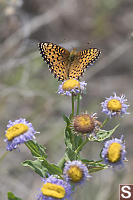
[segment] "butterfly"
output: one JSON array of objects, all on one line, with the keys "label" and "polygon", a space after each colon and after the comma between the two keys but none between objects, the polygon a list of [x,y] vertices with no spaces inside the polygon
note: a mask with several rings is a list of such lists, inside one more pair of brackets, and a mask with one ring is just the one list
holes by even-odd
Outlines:
[{"label": "butterfly", "polygon": [[54,77],[61,81],[63,81],[69,79],[79,79],[83,74],[85,69],[89,66],[94,64],[95,62],[99,57],[100,53],[101,53],[99,49],[95,48],[91,48],[80,51],[77,52],[75,48],[71,51],[70,52],[66,49],[62,47],[57,45],[50,42],[46,42],[44,43],[42,42],[38,44],[40,50],[40,54],[41,54],[44,60],[49,66],[50,71],[54,74]]}]

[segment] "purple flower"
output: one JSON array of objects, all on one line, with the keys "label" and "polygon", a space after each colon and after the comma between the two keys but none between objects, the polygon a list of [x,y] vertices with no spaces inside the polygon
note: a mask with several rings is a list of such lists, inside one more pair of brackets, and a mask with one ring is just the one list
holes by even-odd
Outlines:
[{"label": "purple flower", "polygon": [[52,175],[51,176],[47,177],[49,178],[43,179],[43,185],[41,189],[41,193],[38,198],[38,200],[55,200],[59,199],[61,200],[70,199],[70,196],[72,192],[72,188],[70,184],[67,182]]},{"label": "purple flower", "polygon": [[65,180],[77,185],[77,184],[81,184],[85,182],[86,179],[91,177],[88,172],[88,170],[86,166],[80,161],[74,160],[76,161],[69,161],[65,163],[64,171],[63,172]]},{"label": "purple flower", "polygon": [[118,166],[123,166],[124,164],[124,160],[126,160],[126,155],[125,144],[122,139],[123,139],[123,137],[119,138],[121,139],[115,138],[111,140],[106,141],[102,150],[101,155],[104,160],[105,164],[107,164],[113,167]]},{"label": "purple flower", "polygon": [[110,96],[108,99],[107,97],[105,101],[101,103],[102,108],[102,112],[103,112],[109,116],[110,118],[116,116],[120,115],[121,117],[124,114],[130,114],[127,111],[127,110],[129,106],[129,105],[126,104],[127,100],[123,94],[121,97],[120,97],[115,94],[117,93],[114,93],[114,96]]},{"label": "purple flower", "polygon": [[7,126],[7,130],[5,131],[5,135],[6,139],[4,140],[7,144],[6,150],[7,149],[8,151],[12,151],[12,150],[17,148],[18,145],[26,142],[30,140],[35,139],[35,136],[36,132],[33,127],[32,124],[27,121],[26,120],[26,119],[21,118],[17,120],[16,120],[13,122],[10,120]]},{"label": "purple flower", "polygon": [[72,93],[76,95],[77,94],[84,91],[87,84],[87,82],[86,84],[83,80],[83,82],[79,82],[78,80],[74,79],[67,79],[69,80],[65,80],[61,85],[60,84],[58,90],[58,94],[66,95],[67,96],[71,96],[72,94]]}]

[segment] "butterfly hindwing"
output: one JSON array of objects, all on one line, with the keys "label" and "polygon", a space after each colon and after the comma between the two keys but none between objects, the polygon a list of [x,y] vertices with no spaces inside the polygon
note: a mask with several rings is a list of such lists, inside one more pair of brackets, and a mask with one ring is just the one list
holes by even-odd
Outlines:
[{"label": "butterfly hindwing", "polygon": [[64,48],[61,47],[55,44],[49,42],[47,43],[39,43],[40,52],[44,60],[49,66],[49,70],[50,68],[51,73],[53,73],[55,78],[62,81],[67,79],[68,77],[68,63],[69,51]]},{"label": "butterfly hindwing", "polygon": [[74,60],[70,66],[69,73],[69,78],[79,79],[82,75],[85,69],[91,65],[93,65],[97,59],[98,59],[100,54],[100,50],[96,48],[90,48],[90,49],[82,51],[77,52],[77,54],[74,59]]}]

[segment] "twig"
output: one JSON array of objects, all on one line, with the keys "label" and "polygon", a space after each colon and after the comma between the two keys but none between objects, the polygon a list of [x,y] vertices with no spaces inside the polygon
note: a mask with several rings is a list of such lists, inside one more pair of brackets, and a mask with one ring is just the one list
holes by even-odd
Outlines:
[{"label": "twig", "polygon": [[30,36],[31,34],[37,30],[42,26],[46,25],[57,19],[63,11],[63,10],[58,8],[61,6],[57,4],[56,6],[45,13],[41,15],[36,17],[28,22],[26,24],[13,34],[7,39],[5,41],[0,47],[0,57],[3,57],[8,51],[14,47],[20,42],[24,39]]}]

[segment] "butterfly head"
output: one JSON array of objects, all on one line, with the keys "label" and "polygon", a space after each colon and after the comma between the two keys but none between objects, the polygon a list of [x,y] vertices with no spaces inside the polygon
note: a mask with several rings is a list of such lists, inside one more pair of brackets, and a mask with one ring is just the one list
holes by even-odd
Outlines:
[{"label": "butterfly head", "polygon": [[70,62],[73,62],[75,57],[76,57],[77,53],[76,48],[74,48],[70,53],[70,57],[69,58]]}]

